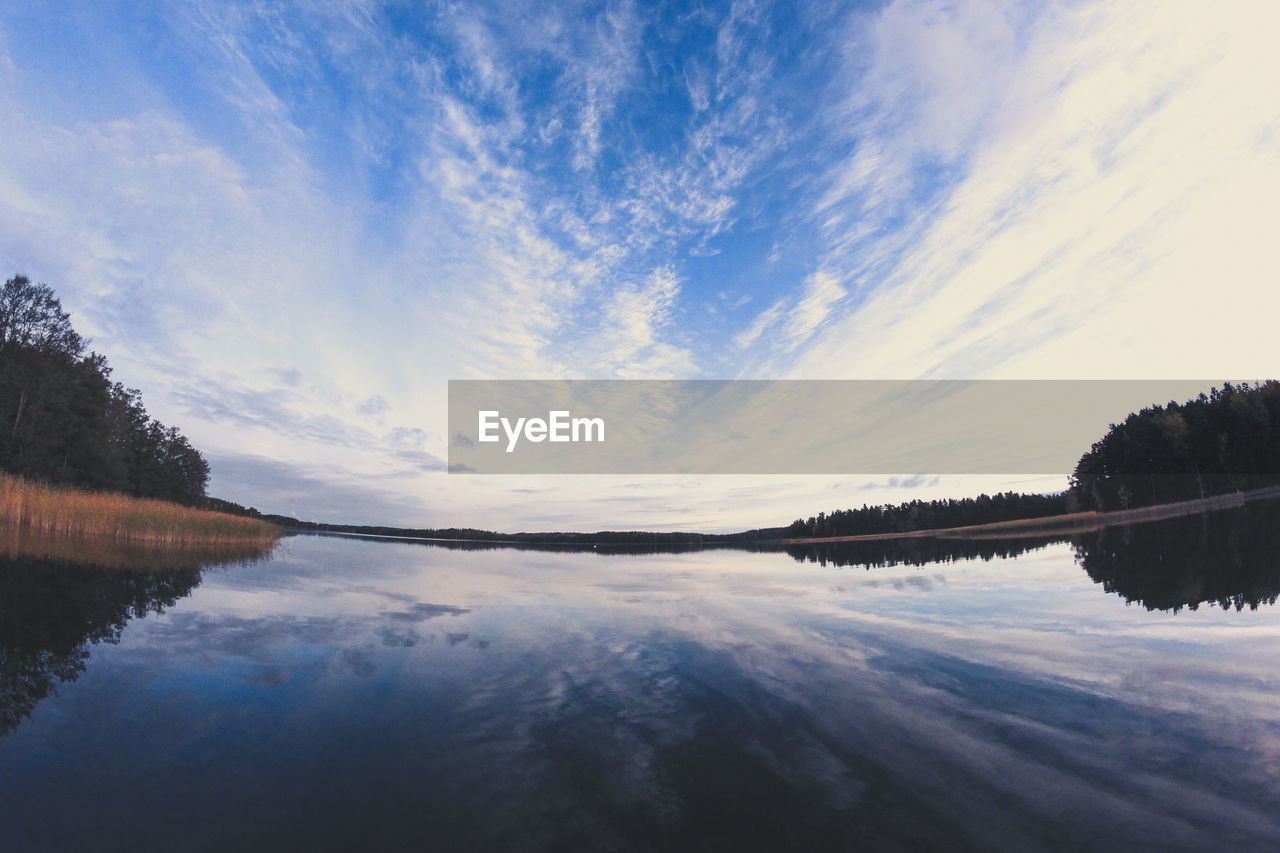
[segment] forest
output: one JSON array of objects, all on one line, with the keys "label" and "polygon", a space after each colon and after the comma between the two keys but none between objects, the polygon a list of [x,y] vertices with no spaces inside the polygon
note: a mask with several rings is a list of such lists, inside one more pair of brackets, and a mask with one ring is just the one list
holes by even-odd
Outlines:
[{"label": "forest", "polygon": [[1258,384],[1226,384],[1187,402],[1148,407],[1111,426],[1107,434],[1082,455],[1071,477],[1069,495],[1074,509],[1113,510],[1198,498],[1233,491],[1251,489],[1275,483],[1280,472],[1280,381],[1269,380]]},{"label": "forest", "polygon": [[1111,511],[1191,499],[1271,485],[1280,477],[1280,382],[1269,380],[1264,383],[1224,385],[1183,404],[1175,402],[1143,408],[1111,428],[1083,454],[1072,473],[1067,492],[1047,495],[1007,493],[959,500],[913,501],[897,505],[867,506],[836,511],[794,521],[786,530],[786,538],[823,537],[906,532],[1033,518],[1086,510]]},{"label": "forest", "polygon": [[1056,515],[1067,512],[1066,494],[1041,495],[1006,492],[992,496],[984,494],[974,498],[922,501],[916,500],[896,505],[863,506],[858,509],[837,510],[805,519],[797,519],[786,530],[786,538],[799,538],[894,533],[991,523],[1000,521]]},{"label": "forest", "polygon": [[88,349],[88,342],[73,329],[69,316],[49,285],[31,282],[24,274],[7,279],[0,291],[0,469],[33,480],[196,505],[202,504],[209,475],[208,463],[175,427],[167,427],[148,415],[139,392],[111,380],[111,370],[103,356]]}]

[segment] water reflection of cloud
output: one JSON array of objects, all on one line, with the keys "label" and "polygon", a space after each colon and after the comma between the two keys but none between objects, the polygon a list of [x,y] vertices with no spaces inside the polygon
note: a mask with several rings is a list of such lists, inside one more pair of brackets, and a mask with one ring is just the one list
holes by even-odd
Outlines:
[{"label": "water reflection of cloud", "polygon": [[[556,612],[565,607],[618,622],[619,632],[629,624],[615,609],[624,602],[643,625],[664,625],[690,634],[692,640],[715,646],[734,634],[761,637],[770,629],[793,634],[797,618],[817,625],[836,620],[817,634],[821,642],[839,644],[852,626],[881,635],[909,636],[922,647],[949,650],[1035,673],[1052,666],[1061,678],[1087,683],[1104,692],[1115,682],[1107,654],[1100,654],[1095,642],[1104,626],[1114,634],[1113,601],[1102,595],[1070,564],[1067,547],[1053,548],[1017,560],[965,564],[945,574],[898,570],[856,573],[863,578],[857,596],[833,596],[828,590],[833,572],[789,565],[779,572],[777,556],[724,553],[602,561],[597,556],[511,552],[443,553],[410,545],[378,545],[379,569],[360,584],[364,610],[384,609],[380,617],[408,623],[423,615],[477,618],[476,607],[502,604],[498,612]],[[1148,618],[1123,628],[1135,643],[1165,632],[1172,638],[1183,629]],[[1197,627],[1197,636],[1210,643],[1219,631],[1228,642],[1232,626],[1211,620]],[[942,583],[948,594],[923,612],[911,605],[913,594],[939,590]],[[537,627],[501,625],[502,634],[516,633],[535,647],[544,641]],[[367,543],[310,543],[307,547],[324,552],[359,552]],[[411,569],[424,559],[436,564],[426,585]],[[303,610],[315,604],[312,596],[304,596]],[[375,604],[378,600],[395,604],[390,610]],[[1253,627],[1239,630],[1259,638]]]},{"label": "water reflection of cloud", "polygon": [[377,668],[372,655],[368,650],[358,647],[349,647],[343,649],[341,653],[341,661],[356,675],[360,677],[368,677],[374,675]]},{"label": "water reflection of cloud", "polygon": [[453,606],[428,603],[416,603],[406,611],[390,611],[380,614],[386,618],[403,621],[419,622],[445,615],[454,616],[471,612],[466,608],[461,608]]},{"label": "water reflection of cloud", "polygon": [[420,637],[416,631],[411,628],[403,631],[398,631],[390,627],[383,627],[378,629],[377,633],[383,645],[407,648],[414,646],[419,642]]},{"label": "water reflection of cloud", "polygon": [[349,631],[349,626],[335,618],[320,619],[312,618],[295,619],[276,617],[241,618],[229,617],[213,618],[202,613],[175,613],[157,632],[164,643],[186,651],[197,652],[201,645],[218,654],[253,658],[274,646],[285,644],[319,645],[330,643]]},{"label": "water reflection of cloud", "polygon": [[[420,546],[295,539],[290,554],[267,565],[219,573],[162,617],[133,623],[114,659],[134,662],[131,695],[163,694],[174,674],[202,670],[208,695],[236,695],[232,681],[279,693],[272,706],[300,715],[298,749],[319,750],[317,761],[345,767],[328,735],[376,719],[387,745],[363,741],[360,763],[406,762],[415,777],[447,779],[435,807],[484,817],[497,847],[531,826],[573,828],[543,838],[545,847],[567,838],[622,845],[622,824],[672,832],[686,816],[729,805],[750,815],[785,812],[799,821],[830,819],[887,831],[918,814],[925,842],[965,841],[979,846],[1009,848],[1038,844],[1044,824],[1066,814],[1089,815],[1098,830],[1081,843],[1139,838],[1142,826],[1168,825],[1170,845],[1206,839],[1225,828],[1248,837],[1277,828],[1268,810],[1280,788],[1280,727],[1274,704],[1280,625],[1275,612],[1150,615],[1100,593],[1060,548],[1012,560],[929,569],[851,570],[798,565],[784,555],[721,552],[603,560],[595,555],[440,551]],[[972,815],[993,813],[995,803],[1002,817],[975,828]],[[1220,654],[1226,645],[1256,650],[1258,655]],[[1239,796],[1212,789],[1224,779]]]}]

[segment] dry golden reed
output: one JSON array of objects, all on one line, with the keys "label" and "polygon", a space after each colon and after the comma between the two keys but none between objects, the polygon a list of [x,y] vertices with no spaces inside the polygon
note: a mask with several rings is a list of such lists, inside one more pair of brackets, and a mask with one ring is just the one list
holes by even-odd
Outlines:
[{"label": "dry golden reed", "polygon": [[44,537],[108,538],[114,541],[160,548],[175,548],[249,544],[269,545],[281,535],[281,528],[262,520],[185,507],[163,501],[49,486],[0,473],[0,527]]},{"label": "dry golden reed", "polygon": [[191,570],[230,563],[245,563],[267,558],[272,553],[274,542],[233,541],[209,544],[190,541],[162,546],[145,542],[133,542],[93,536],[54,536],[0,527],[0,559],[17,560],[31,558],[93,566],[98,568],[152,571]]}]

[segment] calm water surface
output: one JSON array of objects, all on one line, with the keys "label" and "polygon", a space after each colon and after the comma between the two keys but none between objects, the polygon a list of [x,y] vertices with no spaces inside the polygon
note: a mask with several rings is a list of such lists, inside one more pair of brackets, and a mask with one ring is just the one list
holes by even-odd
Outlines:
[{"label": "calm water surface", "polygon": [[627,850],[672,849],[1273,849],[1280,844],[1280,569],[1276,507],[1116,530],[1068,542],[956,544],[953,553],[707,551],[644,555],[463,549],[309,536],[286,539],[265,562],[171,573],[93,569],[50,560],[0,559],[0,844],[6,850],[164,849]]}]

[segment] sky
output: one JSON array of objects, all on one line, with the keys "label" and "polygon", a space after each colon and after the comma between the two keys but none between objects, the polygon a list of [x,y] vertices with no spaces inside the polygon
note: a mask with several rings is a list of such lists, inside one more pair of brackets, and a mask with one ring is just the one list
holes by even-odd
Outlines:
[{"label": "sky", "polygon": [[1280,219],[1280,57],[1271,44],[1280,12],[1273,2],[1134,4],[1099,2],[649,3],[81,2],[15,2],[0,8],[0,268],[52,285],[80,331],[162,422],[178,426],[211,462],[210,494],[303,519],[506,530],[619,528],[729,530],[778,524],[839,507],[1005,489],[1062,489],[1066,472],[1019,478],[936,476],[917,472],[865,477],[470,476],[446,473],[446,391],[449,378],[1164,379],[1275,378],[1280,290],[1273,228]]}]

